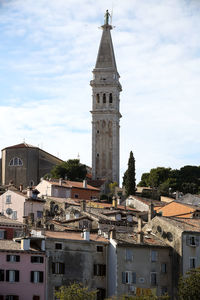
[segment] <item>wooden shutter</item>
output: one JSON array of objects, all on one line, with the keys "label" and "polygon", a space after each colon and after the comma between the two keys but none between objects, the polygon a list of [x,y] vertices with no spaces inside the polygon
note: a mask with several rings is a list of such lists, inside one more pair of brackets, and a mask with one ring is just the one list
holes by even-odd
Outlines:
[{"label": "wooden shutter", "polygon": [[55,264],[56,263],[52,262],[52,274],[55,274]]},{"label": "wooden shutter", "polygon": [[0,270],[0,281],[4,281],[4,270]]},{"label": "wooden shutter", "polygon": [[132,283],[134,283],[135,285],[136,281],[136,273],[134,272],[132,272]]},{"label": "wooden shutter", "polygon": [[6,258],[7,261],[10,261],[10,255],[7,255]]},{"label": "wooden shutter", "polygon": [[196,246],[199,246],[199,236],[195,236],[195,242]]},{"label": "wooden shutter", "polygon": [[43,272],[39,272],[39,282],[43,282]]},{"label": "wooden shutter", "polygon": [[9,270],[6,270],[6,281],[9,281]]},{"label": "wooden shutter", "polygon": [[19,282],[19,271],[17,269],[15,272],[15,282]]},{"label": "wooden shutter", "polygon": [[40,263],[43,263],[44,259],[42,256],[40,257],[39,258]]},{"label": "wooden shutter", "polygon": [[20,256],[18,255],[16,255],[16,262],[20,262]]},{"label": "wooden shutter", "polygon": [[61,263],[61,274],[65,274],[65,264],[63,263]]},{"label": "wooden shutter", "polygon": [[31,280],[29,281],[34,282],[34,271],[31,271],[30,276],[31,274],[30,279]]},{"label": "wooden shutter", "polygon": [[122,283],[125,284],[126,282],[126,273],[124,272],[122,272]]},{"label": "wooden shutter", "polygon": [[106,276],[106,265],[103,265],[103,276]]},{"label": "wooden shutter", "polygon": [[94,275],[97,275],[97,266],[98,265],[94,264]]},{"label": "wooden shutter", "polygon": [[189,235],[186,235],[186,245],[190,246],[188,245],[190,245],[190,239]]}]

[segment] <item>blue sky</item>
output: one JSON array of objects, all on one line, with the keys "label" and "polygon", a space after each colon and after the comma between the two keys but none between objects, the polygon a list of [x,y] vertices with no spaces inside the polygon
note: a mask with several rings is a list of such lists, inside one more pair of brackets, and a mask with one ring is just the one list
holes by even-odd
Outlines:
[{"label": "blue sky", "polygon": [[121,123],[121,155],[120,162],[122,175],[126,169],[129,153],[132,149],[136,160],[137,179],[139,180],[142,173],[158,166],[177,168],[188,164],[199,165],[200,133],[200,120],[199,116],[200,106],[200,1],[196,0],[125,0],[121,1],[117,0],[58,0],[16,0],[0,1],[0,149],[19,143],[24,140],[66,160],[70,158],[76,158],[79,152],[81,161],[91,166],[91,117],[90,112],[92,104],[90,81],[95,63],[101,35],[100,27],[106,9],[113,10],[113,28],[112,35],[118,69],[123,90],[120,103],[122,116]]}]

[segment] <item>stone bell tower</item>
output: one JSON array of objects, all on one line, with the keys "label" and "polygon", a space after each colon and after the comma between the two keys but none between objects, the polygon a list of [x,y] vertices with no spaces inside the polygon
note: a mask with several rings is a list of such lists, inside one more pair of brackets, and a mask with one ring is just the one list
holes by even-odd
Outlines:
[{"label": "stone bell tower", "polygon": [[92,179],[106,179],[107,182],[117,182],[119,185],[119,148],[120,140],[119,136],[120,120],[121,115],[119,111],[120,93],[122,89],[119,80],[119,75],[117,69],[111,36],[112,27],[109,23],[110,14],[107,9],[105,16],[105,22],[101,27],[103,31],[100,44],[95,67],[93,71],[93,79],[90,83],[93,92],[92,118]]}]

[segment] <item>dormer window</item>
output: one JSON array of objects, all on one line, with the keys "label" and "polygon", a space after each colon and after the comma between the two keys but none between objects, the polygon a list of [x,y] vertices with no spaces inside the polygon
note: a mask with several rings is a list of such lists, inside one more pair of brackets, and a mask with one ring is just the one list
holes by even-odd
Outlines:
[{"label": "dormer window", "polygon": [[20,158],[16,157],[15,157],[11,159],[9,165],[10,166],[22,166],[23,164],[22,160]]},{"label": "dormer window", "polygon": [[106,103],[106,94],[104,92],[103,97],[103,103]]},{"label": "dormer window", "polygon": [[113,102],[112,93],[110,93],[109,96],[109,103],[112,103]]}]

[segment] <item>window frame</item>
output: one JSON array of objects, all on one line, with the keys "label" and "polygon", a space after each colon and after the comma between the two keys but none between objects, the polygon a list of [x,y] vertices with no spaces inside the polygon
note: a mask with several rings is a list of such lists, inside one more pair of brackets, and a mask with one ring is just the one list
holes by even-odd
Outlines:
[{"label": "window frame", "polygon": [[133,260],[133,250],[128,248],[126,248],[125,251],[125,260],[128,262],[132,262]]},{"label": "window frame", "polygon": [[10,255],[6,255],[6,261],[9,262],[13,263],[18,262],[20,262],[20,255],[16,255],[12,254]]},{"label": "window frame", "polygon": [[10,283],[19,282],[20,277],[20,273],[19,270],[6,270],[6,281]]},{"label": "window frame", "polygon": [[[151,286],[157,286],[158,284],[158,273],[156,272],[150,272],[150,282]],[[154,282],[153,283],[152,276],[152,275],[156,275],[155,276]]]},{"label": "window frame", "polygon": [[[151,250],[151,262],[157,262],[158,260],[158,251],[156,250]],[[153,254],[154,254],[154,255],[153,256]]]},{"label": "window frame", "polygon": [[[197,257],[189,257],[189,269],[195,269],[197,266]],[[191,264],[191,260],[192,262],[192,267]]]},{"label": "window frame", "polygon": [[136,284],[137,280],[137,273],[133,271],[123,271],[122,274],[122,284]]},{"label": "window frame", "polygon": [[[55,250],[62,250],[63,246],[63,244],[58,242],[56,242],[55,245]],[[59,245],[61,246],[57,248],[58,245]]]},{"label": "window frame", "polygon": [[33,270],[35,271],[30,271],[30,276],[31,274],[30,278],[31,276],[30,281],[32,283],[43,283],[44,281],[44,272],[42,271]]}]

